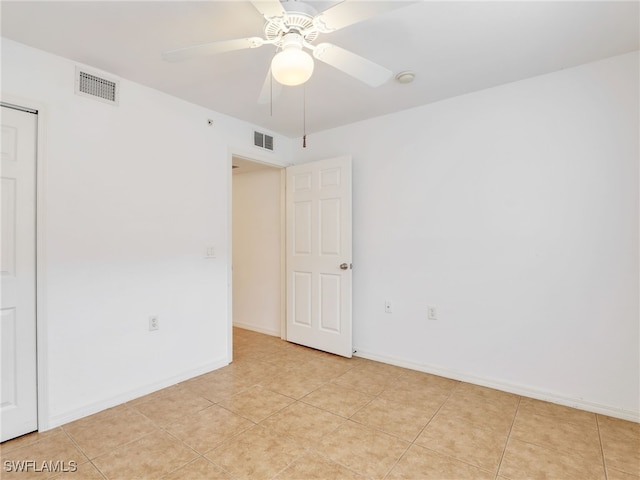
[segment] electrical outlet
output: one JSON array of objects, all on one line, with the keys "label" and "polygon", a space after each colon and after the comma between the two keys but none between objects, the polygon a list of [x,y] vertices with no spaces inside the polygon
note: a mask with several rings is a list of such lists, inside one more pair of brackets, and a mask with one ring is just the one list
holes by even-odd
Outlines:
[{"label": "electrical outlet", "polygon": [[149,331],[152,331],[159,330],[159,321],[158,316],[153,315],[155,316],[149,316]]},{"label": "electrical outlet", "polygon": [[431,320],[437,320],[437,311],[436,306],[430,305],[428,307],[428,319]]},{"label": "electrical outlet", "polygon": [[385,303],[385,313],[392,313],[392,303],[390,300],[386,300]]}]

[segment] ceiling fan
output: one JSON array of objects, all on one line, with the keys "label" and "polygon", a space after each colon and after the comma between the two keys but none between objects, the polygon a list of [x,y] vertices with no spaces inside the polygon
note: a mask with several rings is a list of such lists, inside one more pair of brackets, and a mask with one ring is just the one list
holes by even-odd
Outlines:
[{"label": "ceiling fan", "polygon": [[329,43],[312,44],[321,34],[335,31],[379,14],[404,6],[408,2],[381,2],[343,1],[319,13],[310,5],[294,0],[286,1],[282,3],[278,0],[257,0],[250,3],[265,17],[264,37],[254,37],[226,40],[167,51],[161,54],[166,61],[174,62],[200,56],[211,55],[243,49],[257,48],[266,45],[275,45],[279,51],[274,57],[260,96],[260,103],[266,103],[270,92],[272,76],[279,84],[293,86],[305,83],[313,72],[314,62],[307,50],[311,51],[313,57],[346,73],[372,87],[377,87],[385,83],[393,74],[390,70],[343,48]]}]

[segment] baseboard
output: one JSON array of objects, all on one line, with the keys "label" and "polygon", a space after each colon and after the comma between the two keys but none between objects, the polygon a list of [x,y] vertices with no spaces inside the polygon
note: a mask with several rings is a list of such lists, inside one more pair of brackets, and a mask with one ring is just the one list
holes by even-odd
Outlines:
[{"label": "baseboard", "polygon": [[129,391],[109,398],[102,401],[97,402],[50,417],[48,420],[46,429],[49,430],[68,423],[116,406],[167,387],[171,386],[194,377],[219,369],[229,364],[227,358],[207,363],[198,367],[150,384],[145,385]]},{"label": "baseboard", "polygon": [[568,397],[519,385],[481,377],[470,375],[440,367],[418,363],[408,360],[391,356],[381,355],[354,347],[356,356],[380,362],[436,375],[477,385],[491,388],[527,397],[604,415],[640,423],[640,411],[635,411],[589,402],[582,399]]},{"label": "baseboard", "polygon": [[239,328],[273,336],[280,337],[280,331],[278,330],[267,329],[260,327],[240,322],[233,322],[233,326]]}]

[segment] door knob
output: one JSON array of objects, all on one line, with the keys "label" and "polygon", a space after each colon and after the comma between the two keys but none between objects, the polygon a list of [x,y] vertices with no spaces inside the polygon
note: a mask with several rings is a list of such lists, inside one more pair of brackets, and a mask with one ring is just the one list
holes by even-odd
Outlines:
[{"label": "door knob", "polygon": [[350,266],[346,263],[342,263],[340,266],[341,269],[343,270],[347,270],[349,267]]}]

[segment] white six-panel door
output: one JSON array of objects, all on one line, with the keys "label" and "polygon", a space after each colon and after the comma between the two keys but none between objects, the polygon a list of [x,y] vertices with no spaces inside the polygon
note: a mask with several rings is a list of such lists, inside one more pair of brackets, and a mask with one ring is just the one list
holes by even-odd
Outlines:
[{"label": "white six-panel door", "polygon": [[37,429],[36,332],[36,210],[36,139],[37,115],[2,106],[1,111],[1,184],[0,189],[1,233],[0,276],[1,280],[0,329],[0,440],[4,441]]},{"label": "white six-panel door", "polygon": [[347,357],[352,357],[351,290],[352,285],[351,162],[351,157],[341,157],[288,167],[286,187],[287,275],[287,315],[286,336],[289,341]]}]

